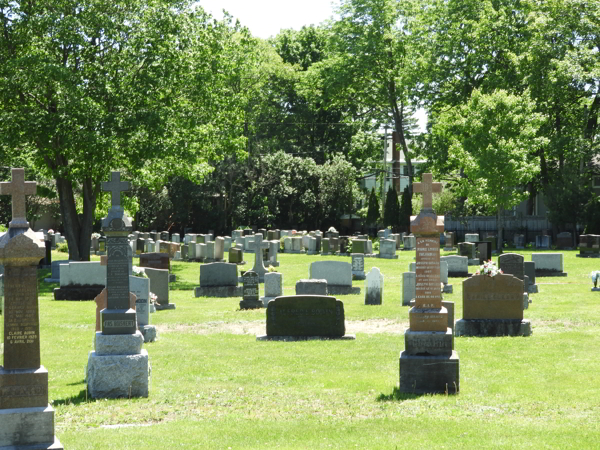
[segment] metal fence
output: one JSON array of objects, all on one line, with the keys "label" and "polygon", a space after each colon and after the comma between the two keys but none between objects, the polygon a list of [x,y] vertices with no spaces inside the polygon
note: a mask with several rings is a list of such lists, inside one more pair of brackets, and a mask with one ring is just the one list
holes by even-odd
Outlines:
[{"label": "metal fence", "polygon": [[[505,216],[503,227],[503,240],[507,242],[512,243],[515,234],[524,234],[526,243],[535,242],[535,236],[545,234],[552,234],[552,225],[544,216],[529,216],[525,217]],[[445,221],[445,231],[451,231],[456,233],[457,242],[463,242],[466,234],[478,233],[481,240],[488,235],[497,235],[498,229],[497,217],[493,216],[473,216],[457,218],[446,216]]]}]

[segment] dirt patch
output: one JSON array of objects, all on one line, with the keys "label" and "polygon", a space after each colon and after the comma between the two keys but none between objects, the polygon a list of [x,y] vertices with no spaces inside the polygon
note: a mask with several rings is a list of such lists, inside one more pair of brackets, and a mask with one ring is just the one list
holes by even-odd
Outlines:
[{"label": "dirt patch", "polygon": [[[172,325],[158,325],[157,329],[159,333],[167,332],[184,332],[204,335],[209,334],[225,333],[241,335],[243,334],[256,335],[265,333],[265,322],[260,320],[255,321],[225,322],[221,321],[187,325],[182,324]],[[407,328],[407,324],[402,323],[386,319],[372,319],[368,320],[356,321],[346,320],[346,333],[351,334],[361,333],[372,334],[385,333],[403,335]]]}]

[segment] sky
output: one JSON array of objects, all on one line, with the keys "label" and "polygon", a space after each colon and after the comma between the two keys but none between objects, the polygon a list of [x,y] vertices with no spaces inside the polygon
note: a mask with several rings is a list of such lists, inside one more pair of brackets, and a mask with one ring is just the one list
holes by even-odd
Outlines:
[{"label": "sky", "polygon": [[223,18],[222,9],[226,10],[235,18],[239,19],[241,24],[249,28],[253,36],[266,39],[279,33],[280,29],[292,28],[299,30],[302,26],[312,24],[317,25],[333,15],[333,9],[330,0],[304,0],[300,1],[282,0],[199,0],[199,4],[216,19]]}]

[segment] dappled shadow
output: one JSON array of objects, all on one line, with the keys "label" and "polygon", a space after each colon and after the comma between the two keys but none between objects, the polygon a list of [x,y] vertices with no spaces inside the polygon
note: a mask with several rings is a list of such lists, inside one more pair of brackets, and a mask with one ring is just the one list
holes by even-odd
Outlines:
[{"label": "dappled shadow", "polygon": [[[88,390],[84,389],[79,392],[79,394],[62,399],[54,399],[52,403],[53,406],[66,405],[71,405],[69,404],[77,405],[88,402],[90,400],[87,396],[87,391]],[[75,384],[80,384],[79,382]]]},{"label": "dappled shadow", "polygon": [[71,386],[84,385],[85,383],[85,379],[81,379],[83,380],[71,383],[68,383],[67,386]]},{"label": "dappled shadow", "polygon": [[408,400],[415,399],[428,394],[404,393],[401,392],[398,387],[394,387],[394,388],[391,394],[387,394],[381,393],[375,400],[379,402],[398,401],[403,401]]},{"label": "dappled shadow", "polygon": [[51,276],[51,269],[38,269],[37,273],[38,285],[38,291],[40,295],[53,294],[54,288],[59,287],[59,283],[47,283],[43,280]]}]

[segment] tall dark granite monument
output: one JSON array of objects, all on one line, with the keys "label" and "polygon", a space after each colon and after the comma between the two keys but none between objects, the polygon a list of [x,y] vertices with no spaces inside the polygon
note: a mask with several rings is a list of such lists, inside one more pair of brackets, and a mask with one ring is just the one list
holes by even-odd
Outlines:
[{"label": "tall dark granite monument", "polygon": [[129,183],[120,181],[120,172],[111,172],[111,182],[103,182],[103,190],[112,193],[112,206],[107,216],[102,222],[102,229],[106,236],[107,262],[106,288],[103,292],[106,296],[106,308],[100,311],[101,331],[96,332],[95,343],[95,350],[89,353],[86,379],[89,395],[93,398],[148,397],[148,387],[149,365],[147,350],[141,348],[145,338],[137,328],[136,311],[129,306],[136,301],[130,302],[128,253],[128,235],[132,229],[131,222],[120,205],[120,192],[129,190]]},{"label": "tall dark granite monument", "polygon": [[0,239],[0,264],[5,266],[4,280],[5,302],[2,320],[3,326],[4,354],[0,353],[0,448],[21,449],[64,449],[54,434],[54,409],[48,404],[48,371],[41,365],[39,316],[37,282],[37,267],[39,260],[45,256],[45,245],[29,227],[25,213],[25,196],[36,194],[36,182],[24,182],[24,169],[15,167],[12,171],[12,182],[0,182],[0,195],[12,195],[12,219],[9,225],[9,230]]},{"label": "tall dark granite monument", "polygon": [[453,350],[453,331],[448,325],[448,309],[442,305],[440,278],[440,234],[444,229],[444,216],[437,216],[432,207],[432,194],[442,192],[442,183],[433,183],[432,174],[424,173],[422,183],[413,183],[414,193],[423,193],[423,206],[418,216],[411,217],[411,232],[416,236],[416,289],[415,304],[409,312],[409,328],[405,333],[405,350],[400,353],[400,391],[407,393],[443,393],[456,394],[459,389],[459,358],[457,352]]}]

